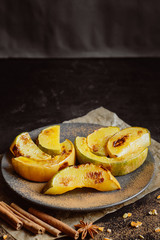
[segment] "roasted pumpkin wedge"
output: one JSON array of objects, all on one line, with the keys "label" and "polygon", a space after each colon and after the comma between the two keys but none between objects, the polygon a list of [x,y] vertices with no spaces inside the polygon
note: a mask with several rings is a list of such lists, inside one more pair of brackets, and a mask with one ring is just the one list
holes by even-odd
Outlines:
[{"label": "roasted pumpkin wedge", "polygon": [[105,156],[106,154],[105,146],[107,141],[111,136],[120,131],[120,128],[111,126],[112,127],[106,127],[100,128],[96,130],[92,133],[87,136],[87,143],[89,147],[93,153],[101,156]]},{"label": "roasted pumpkin wedge", "polygon": [[49,127],[48,127],[42,130],[40,134],[38,136],[37,143],[40,149],[45,152],[53,156],[59,154],[60,154],[61,149],[60,142],[60,126],[58,125],[54,125]]},{"label": "roasted pumpkin wedge", "polygon": [[116,134],[109,138],[109,139],[106,145],[106,151],[109,155],[111,157],[119,157],[134,153],[134,152],[141,151],[145,148],[149,146],[151,144],[151,140],[150,133],[148,130],[148,129],[140,127],[128,127],[130,128],[126,128],[116,133]]},{"label": "roasted pumpkin wedge", "polygon": [[121,188],[119,183],[115,177],[111,174],[109,170],[107,170],[100,166],[97,166],[93,164],[82,164],[80,165],[68,167],[62,170],[55,175],[46,185],[43,189],[42,193],[47,194],[55,195],[64,193],[72,190],[76,188],[81,188],[85,187],[89,188],[93,188],[99,191],[111,191],[116,190]]},{"label": "roasted pumpkin wedge", "polygon": [[46,160],[51,159],[51,156],[47,154],[40,149],[39,148],[33,141],[30,136],[28,132],[24,132],[24,133],[19,134],[14,140],[10,147],[10,150],[16,158],[17,157],[22,156],[34,159],[41,160]]},{"label": "roasted pumpkin wedge", "polygon": [[110,170],[113,175],[116,176],[124,175],[129,173],[133,171],[142,165],[146,158],[148,153],[148,148],[143,148],[143,150],[138,149],[137,152],[135,152],[131,154],[125,156],[113,158],[109,158],[104,156],[99,156],[91,152],[90,148],[88,147],[86,138],[84,137],[76,137],[75,142],[75,147],[77,159],[78,160],[80,164],[88,163],[92,163],[96,165],[101,165]]},{"label": "roasted pumpkin wedge", "polygon": [[17,173],[19,175],[28,180],[32,181],[41,182],[45,182],[52,178],[54,174],[55,174],[62,169],[75,164],[75,150],[74,146],[70,140],[66,139],[62,144],[61,142],[61,153],[53,158],[45,161],[43,160],[35,160],[30,158],[24,157],[21,156],[16,158],[12,158],[12,164],[14,169]]}]

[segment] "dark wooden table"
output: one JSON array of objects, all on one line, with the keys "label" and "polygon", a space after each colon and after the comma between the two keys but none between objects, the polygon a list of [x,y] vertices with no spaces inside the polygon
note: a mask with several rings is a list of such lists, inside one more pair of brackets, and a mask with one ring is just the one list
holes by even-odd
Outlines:
[{"label": "dark wooden table", "polygon": [[[23,131],[29,131],[36,128],[51,124],[57,123],[84,115],[95,108],[102,106],[116,113],[119,117],[132,126],[143,126],[150,130],[152,138],[160,142],[160,59],[154,58],[138,58],[129,59],[124,59],[0,59],[0,77],[1,81],[0,96],[0,108],[1,112],[0,125],[0,152],[2,153],[6,151],[14,137],[19,133]],[[145,239],[160,239],[160,234],[154,232],[155,221],[160,225],[160,204],[157,203],[156,196],[160,193],[159,188],[158,191],[148,195],[143,199],[114,213],[108,215],[97,223],[113,230],[111,234],[105,231],[96,237],[103,240],[105,236],[114,239],[139,239],[138,235],[142,234]],[[145,219],[145,223],[140,232],[137,228],[135,232],[130,228],[128,223],[123,221],[122,214],[129,211],[134,212],[139,218],[139,220]],[[150,220],[146,215],[146,211],[154,206],[159,212],[159,216]],[[0,236],[4,230],[1,227]]]}]

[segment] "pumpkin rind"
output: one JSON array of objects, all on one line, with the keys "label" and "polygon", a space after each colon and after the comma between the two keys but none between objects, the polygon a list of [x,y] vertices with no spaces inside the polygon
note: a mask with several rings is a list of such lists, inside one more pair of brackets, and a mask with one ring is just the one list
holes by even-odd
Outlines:
[{"label": "pumpkin rind", "polygon": [[48,127],[42,130],[40,134],[39,134],[37,139],[37,143],[40,149],[48,154],[52,155],[53,156],[59,154],[60,154],[61,149],[60,144],[60,126],[58,125],[54,125],[49,127]]},{"label": "pumpkin rind", "polygon": [[104,156],[100,156],[93,154],[87,144],[86,138],[84,137],[76,137],[75,142],[75,147],[77,159],[78,160],[80,164],[88,163],[92,163],[96,165],[101,165],[106,168],[109,169],[114,176],[119,176],[127,174],[135,170],[142,165],[146,158],[148,153],[148,148],[146,148],[141,151],[128,155],[124,157],[109,158]]}]

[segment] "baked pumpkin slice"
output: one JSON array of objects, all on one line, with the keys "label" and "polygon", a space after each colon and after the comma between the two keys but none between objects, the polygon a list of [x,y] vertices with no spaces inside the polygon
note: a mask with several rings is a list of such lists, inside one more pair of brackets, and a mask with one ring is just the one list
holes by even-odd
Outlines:
[{"label": "baked pumpkin slice", "polygon": [[73,144],[70,140],[66,139],[62,144],[61,142],[61,153],[58,155],[50,159],[43,161],[45,160],[37,160],[21,156],[16,158],[12,158],[12,165],[17,174],[24,178],[25,179],[32,181],[39,182],[45,182],[52,178],[54,174],[55,174],[59,171],[71,165],[75,165],[75,149]]},{"label": "baked pumpkin slice", "polygon": [[20,134],[15,138],[10,147],[10,150],[15,157],[17,157],[21,156],[38,160],[46,160],[51,159],[51,156],[48,154],[44,152],[35,144],[31,138],[29,133],[28,132],[24,132]]},{"label": "baked pumpkin slice", "polygon": [[115,134],[120,131],[120,129],[119,127],[111,126],[109,127],[104,127],[97,129],[93,132],[87,136],[87,143],[90,149],[93,153],[97,155],[104,156],[106,155],[106,152],[105,147],[107,142],[109,138]]},{"label": "baked pumpkin slice", "polygon": [[143,150],[144,148],[149,147],[149,146],[151,143],[151,139],[149,130],[145,128],[139,127],[128,127],[130,128],[126,128],[118,132],[109,138],[106,145],[106,154],[107,152],[110,157],[119,157],[131,154],[135,152],[138,152]]},{"label": "baked pumpkin slice", "polygon": [[104,167],[93,165],[95,164],[82,164],[80,165],[68,167],[62,170],[55,175],[53,177],[45,186],[42,191],[42,193],[52,195],[62,194],[77,188],[93,188],[99,191],[111,191],[120,189],[121,187],[119,183],[115,177],[111,174],[109,170],[102,168]]},{"label": "baked pumpkin slice", "polygon": [[92,163],[96,165],[101,165],[110,170],[113,175],[115,176],[119,176],[127,174],[133,171],[142,165],[146,158],[148,153],[148,148],[139,149],[131,154],[126,155],[121,157],[109,158],[105,156],[99,156],[91,152],[91,151],[87,144],[87,140],[85,137],[81,137],[77,136],[75,140],[75,147],[77,159],[80,164],[88,163]]},{"label": "baked pumpkin slice", "polygon": [[54,156],[55,155],[60,154],[61,150],[60,139],[60,125],[52,125],[54,126],[50,126],[42,130],[38,136],[37,141],[38,147],[43,151],[50,155]]}]

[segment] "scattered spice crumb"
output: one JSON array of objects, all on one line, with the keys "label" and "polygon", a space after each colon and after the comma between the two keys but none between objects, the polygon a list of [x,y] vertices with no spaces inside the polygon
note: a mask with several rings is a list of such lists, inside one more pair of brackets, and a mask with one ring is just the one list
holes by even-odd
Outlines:
[{"label": "scattered spice crumb", "polygon": [[143,223],[138,221],[136,222],[132,221],[131,224],[132,227],[136,227],[137,228],[141,226],[142,224]]},{"label": "scattered spice crumb", "polygon": [[155,232],[160,232],[160,227],[157,227],[155,230]]},{"label": "scattered spice crumb", "polygon": [[160,199],[160,195],[159,196],[158,194],[157,199]]},{"label": "scattered spice crumb", "polygon": [[111,229],[108,228],[107,231],[109,233],[111,233]]},{"label": "scattered spice crumb", "polygon": [[125,219],[132,216],[132,213],[124,213],[123,216],[124,220]]},{"label": "scattered spice crumb", "polygon": [[143,235],[139,235],[140,240],[141,239],[144,239],[144,236]]},{"label": "scattered spice crumb", "polygon": [[158,210],[154,209],[150,211],[149,210],[149,215],[158,215],[157,211]]},{"label": "scattered spice crumb", "polygon": [[98,230],[102,232],[104,231],[104,227],[99,227]]},{"label": "scattered spice crumb", "polygon": [[3,240],[7,239],[8,236],[6,234],[4,235],[3,236]]}]

